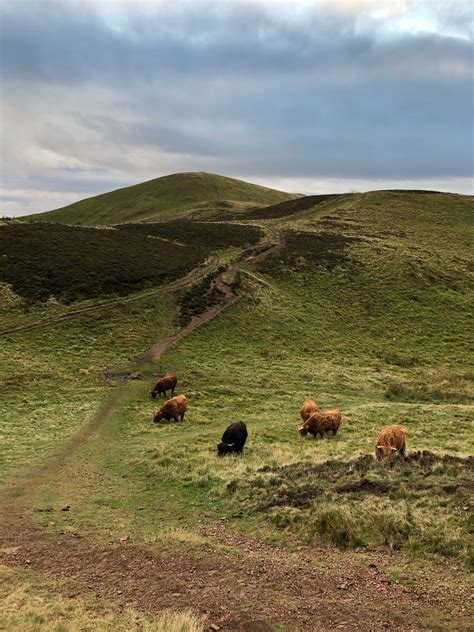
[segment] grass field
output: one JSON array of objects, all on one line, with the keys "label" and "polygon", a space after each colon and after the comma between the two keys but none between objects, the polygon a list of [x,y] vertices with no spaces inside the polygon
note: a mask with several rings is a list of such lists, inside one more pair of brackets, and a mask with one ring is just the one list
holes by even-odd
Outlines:
[{"label": "grass field", "polygon": [[[461,585],[472,562],[473,416],[474,378],[470,353],[472,300],[472,198],[447,194],[375,192],[326,201],[313,208],[267,221],[283,235],[282,247],[266,256],[241,262],[239,299],[228,309],[169,349],[156,364],[141,365],[136,359],[179,328],[179,297],[172,294],[131,305],[120,305],[58,325],[2,338],[3,408],[8,411],[2,430],[6,458],[4,494],[7,498],[13,477],[42,462],[94,416],[102,403],[115,396],[117,403],[93,436],[68,458],[59,471],[32,489],[26,499],[37,511],[33,520],[50,534],[74,534],[97,543],[129,541],[150,551],[163,548],[209,556],[210,537],[203,525],[225,522],[227,532],[279,545],[293,555],[301,547],[326,551],[331,560],[343,560],[352,549],[364,565],[364,555],[387,551],[394,578],[408,565],[412,573],[427,572],[433,583],[440,576],[448,592]],[[149,420],[159,404],[148,396],[155,377],[169,370],[178,371],[178,391],[190,399],[185,422],[154,425]],[[296,430],[301,402],[311,396],[325,409],[336,407],[342,411],[343,423],[337,437],[301,438]],[[408,461],[377,464],[372,457],[376,433],[391,422],[401,424],[407,432]],[[243,419],[250,433],[243,458],[217,458],[215,447],[228,423]],[[25,322],[21,301],[5,291],[4,310]],[[21,593],[31,577],[8,574],[8,585]],[[44,315],[47,305],[32,304],[29,316]],[[87,619],[88,605],[73,603]],[[227,550],[225,542],[212,541],[216,550]],[[445,621],[427,629],[450,629]],[[451,629],[465,629],[459,620]]]}]

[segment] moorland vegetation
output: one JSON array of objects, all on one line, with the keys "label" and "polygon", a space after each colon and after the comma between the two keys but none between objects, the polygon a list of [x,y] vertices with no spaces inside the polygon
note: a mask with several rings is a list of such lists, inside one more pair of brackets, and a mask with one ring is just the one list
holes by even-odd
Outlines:
[{"label": "moorland vegetation", "polygon": [[[208,536],[209,525],[224,520],[226,534],[240,534],[297,555],[298,546],[321,552],[318,565],[331,557],[333,569],[368,564],[372,554],[383,554],[391,578],[402,577],[407,586],[419,586],[425,573],[442,601],[418,611],[419,624],[440,629],[469,629],[456,600],[466,582],[465,571],[472,562],[470,496],[474,482],[472,420],[474,387],[469,347],[472,304],[472,197],[448,194],[387,191],[328,198],[312,206],[264,218],[249,218],[248,230],[242,229],[243,214],[235,224],[192,220],[93,232],[124,235],[124,240],[167,244],[175,254],[181,241],[190,258],[212,253],[225,264],[238,260],[238,299],[218,316],[170,347],[155,364],[138,360],[153,344],[167,338],[213,301],[205,301],[194,310],[195,297],[207,295],[215,275],[177,294],[167,293],[135,303],[120,303],[55,324],[1,337],[2,406],[9,411],[1,429],[5,438],[4,498],[8,498],[11,482],[29,467],[38,466],[95,416],[109,399],[114,402],[92,436],[57,473],[25,494],[35,523],[50,534],[74,533],[98,543],[127,541],[151,551],[163,546],[204,556],[229,546]],[[185,394],[190,402],[184,423],[150,423],[158,404],[149,397],[157,376],[172,370],[178,374],[177,394]],[[75,278],[71,273],[69,295],[58,294],[60,306],[36,302],[4,277],[2,313],[10,323],[25,322],[24,301],[29,300],[28,319],[69,308],[60,302],[84,295],[73,290]],[[343,412],[342,424],[336,437],[302,438],[297,431],[301,402],[311,396],[323,410],[336,407]],[[407,459],[388,464],[373,459],[374,443],[379,430],[387,424],[401,424],[407,433]],[[245,420],[249,434],[243,457],[217,458],[216,446],[229,422]],[[261,257],[240,252],[270,229],[281,239]],[[102,275],[103,263],[99,256],[90,260],[90,279]],[[22,248],[11,254],[21,265],[31,256]],[[51,228],[38,223],[26,226],[38,236]],[[153,258],[137,244],[147,273]],[[249,607],[264,609],[258,588]],[[8,576],[15,586],[28,579],[26,570],[21,578]],[[290,625],[284,610],[274,624]]]}]

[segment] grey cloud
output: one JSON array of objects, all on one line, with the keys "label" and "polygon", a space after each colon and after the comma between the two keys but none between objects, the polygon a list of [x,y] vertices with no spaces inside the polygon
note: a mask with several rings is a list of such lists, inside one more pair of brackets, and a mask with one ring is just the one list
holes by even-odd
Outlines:
[{"label": "grey cloud", "polygon": [[128,32],[118,33],[112,29],[92,11],[86,15],[69,5],[47,2],[41,5],[42,11],[28,10],[29,2],[17,4],[5,3],[2,18],[2,69],[4,76],[70,84],[99,78],[107,83],[123,85],[124,80],[134,81],[175,75],[176,79],[189,73],[198,73],[203,77],[226,73],[277,74],[323,71],[325,75],[341,67],[364,72],[370,67],[403,67],[406,73],[412,69],[441,71],[439,61],[447,58],[465,68],[471,59],[472,49],[465,40],[423,34],[400,37],[395,41],[381,41],[370,31],[360,32],[350,20],[334,14],[323,16],[318,5],[308,9],[299,20],[288,22],[285,17],[262,6],[225,4],[216,9],[215,3],[200,3],[181,5],[165,5],[151,16],[143,15],[130,20]]},{"label": "grey cloud", "polygon": [[388,179],[397,182],[425,178],[469,178],[473,172],[472,67],[472,42],[452,34],[467,20],[466,3],[443,4],[439,10],[424,2],[424,10],[434,11],[447,24],[446,32],[396,32],[365,16],[329,10],[327,5],[306,5],[298,11],[270,3],[161,3],[145,10],[134,10],[132,5],[120,5],[121,12],[111,16],[92,3],[34,2],[3,2],[1,7],[3,99],[12,113],[6,121],[6,143],[15,159],[5,160],[3,171],[7,187],[94,193],[177,170],[212,170],[234,176],[312,178]]}]

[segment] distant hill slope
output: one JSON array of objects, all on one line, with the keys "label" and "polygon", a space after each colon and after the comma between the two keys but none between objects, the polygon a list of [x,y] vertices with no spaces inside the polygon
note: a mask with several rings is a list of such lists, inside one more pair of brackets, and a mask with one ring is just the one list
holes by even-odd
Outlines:
[{"label": "distant hill slope", "polygon": [[218,175],[200,172],[173,174],[83,200],[59,209],[28,216],[24,219],[31,221],[44,221],[80,225],[109,225],[126,222],[149,220],[153,221],[177,218],[195,209],[218,208],[239,208],[258,205],[269,205],[295,198],[300,196],[275,190],[243,181]]}]

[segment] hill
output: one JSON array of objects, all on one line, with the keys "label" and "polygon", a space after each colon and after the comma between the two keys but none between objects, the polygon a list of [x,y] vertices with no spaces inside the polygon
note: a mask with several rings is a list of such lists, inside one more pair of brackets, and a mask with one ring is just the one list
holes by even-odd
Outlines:
[{"label": "hill", "polygon": [[223,176],[201,172],[173,174],[83,200],[65,207],[24,217],[29,221],[44,221],[80,225],[110,225],[119,223],[141,221],[159,221],[180,217],[194,210],[245,208],[252,206],[263,206],[273,204],[294,198],[298,196]]},{"label": "hill", "polygon": [[[7,411],[0,425],[4,455],[2,470],[6,533],[0,558],[8,567],[7,583],[12,622],[7,629],[26,629],[28,615],[51,621],[51,611],[61,606],[60,588],[67,571],[69,606],[63,624],[76,617],[85,629],[106,612],[85,599],[106,598],[115,618],[125,626],[123,604],[145,615],[158,615],[162,609],[180,610],[188,602],[206,621],[200,629],[259,630],[366,630],[369,619],[374,630],[469,630],[467,570],[472,563],[472,525],[474,376],[471,356],[473,197],[452,194],[410,191],[375,191],[272,206],[256,214],[239,215],[239,224],[178,219],[164,223],[131,223],[116,230],[67,227],[49,237],[48,224],[7,226],[16,265],[2,263],[13,280],[0,276],[0,315],[6,327],[0,338],[0,409]],[[190,404],[184,422],[153,425],[149,419],[161,403],[149,397],[157,376],[171,370],[178,372],[177,394],[186,394]],[[311,396],[323,409],[340,408],[343,423],[336,437],[302,438],[297,431],[301,402]],[[168,280],[202,263],[202,255],[216,260],[213,278],[189,277],[187,286],[163,285],[159,293],[135,292],[128,275],[144,268],[146,285],[163,281],[146,269],[166,260]],[[401,424],[407,432],[408,459],[379,464],[373,457],[375,436],[384,425]],[[242,458],[217,458],[216,446],[229,422],[244,420],[250,433]],[[77,242],[71,262],[59,252],[52,266],[37,247],[33,256],[27,252],[35,230],[46,251],[66,235]],[[28,286],[38,284],[33,263],[38,256],[49,288],[71,286],[47,300]],[[118,269],[112,286],[93,283],[88,297],[75,290],[83,267],[89,280]],[[215,279],[223,277],[237,296],[218,314]],[[124,248],[125,270],[117,265],[117,252]],[[175,262],[184,247],[189,251],[182,262]],[[89,248],[87,234],[94,229],[94,239]]]}]

